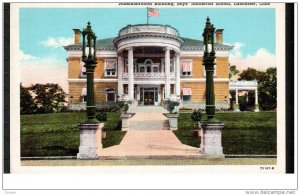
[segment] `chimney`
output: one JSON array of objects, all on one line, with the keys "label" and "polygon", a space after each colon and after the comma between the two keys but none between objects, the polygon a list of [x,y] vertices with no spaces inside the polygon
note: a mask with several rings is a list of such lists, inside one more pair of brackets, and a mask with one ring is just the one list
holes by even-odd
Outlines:
[{"label": "chimney", "polygon": [[219,44],[223,44],[223,30],[225,29],[218,29],[215,31],[216,37],[216,43]]},{"label": "chimney", "polygon": [[80,36],[81,32],[80,29],[73,29],[74,33],[74,44],[79,44],[80,42]]}]

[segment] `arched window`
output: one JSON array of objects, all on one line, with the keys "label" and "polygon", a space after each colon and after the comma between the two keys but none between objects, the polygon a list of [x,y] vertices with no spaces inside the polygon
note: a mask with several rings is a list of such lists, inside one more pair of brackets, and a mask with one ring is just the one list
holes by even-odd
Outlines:
[{"label": "arched window", "polygon": [[105,90],[106,94],[106,101],[109,102],[115,102],[116,98],[115,97],[115,90],[112,88],[108,88]]}]

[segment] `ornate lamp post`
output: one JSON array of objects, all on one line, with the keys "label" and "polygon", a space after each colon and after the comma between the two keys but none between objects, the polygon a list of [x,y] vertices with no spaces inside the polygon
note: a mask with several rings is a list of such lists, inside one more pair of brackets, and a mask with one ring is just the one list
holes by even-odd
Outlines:
[{"label": "ornate lamp post", "polygon": [[94,92],[94,70],[96,66],[97,61],[96,56],[96,38],[97,38],[91,27],[90,22],[88,22],[86,27],[82,32],[83,39],[82,52],[83,52],[82,56],[82,60],[85,64],[87,77],[87,97],[86,108],[88,120],[84,123],[89,124],[94,124],[99,122],[95,119],[95,113]]},{"label": "ornate lamp post", "polygon": [[82,60],[85,64],[87,77],[87,105],[86,103],[87,117],[88,119],[83,123],[78,125],[80,132],[80,141],[79,152],[77,155],[78,159],[99,159],[99,149],[102,148],[101,137],[102,127],[99,123],[97,119],[95,119],[95,115],[94,92],[94,71],[97,62],[96,57],[96,38],[95,34],[92,30],[89,21],[87,26],[82,32],[83,39],[82,52],[83,50]]},{"label": "ornate lamp post", "polygon": [[202,124],[201,126],[203,130],[202,134],[202,138],[201,142],[200,151],[203,155],[209,158],[224,158],[223,150],[222,145],[222,131],[224,124],[215,119],[215,103],[214,86],[214,82],[213,78],[215,61],[214,34],[215,30],[214,26],[210,22],[209,16],[207,18],[206,25],[203,33],[204,47],[203,65],[205,66],[206,76],[206,110],[207,120],[201,122]]},{"label": "ornate lamp post", "polygon": [[214,85],[213,77],[214,73],[215,58],[214,38],[214,34],[215,30],[214,26],[210,22],[210,20],[208,16],[207,18],[206,25],[203,34],[204,48],[203,65],[205,66],[206,76],[206,113],[208,120],[210,120],[214,119],[215,113],[215,104]]}]

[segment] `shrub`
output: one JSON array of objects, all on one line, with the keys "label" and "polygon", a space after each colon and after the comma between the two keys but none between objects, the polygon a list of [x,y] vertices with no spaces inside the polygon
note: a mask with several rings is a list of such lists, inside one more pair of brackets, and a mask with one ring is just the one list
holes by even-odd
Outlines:
[{"label": "shrub", "polygon": [[107,114],[104,112],[100,112],[100,113],[96,115],[96,119],[100,122],[108,121],[107,120]]},{"label": "shrub", "polygon": [[118,105],[120,109],[121,110],[125,113],[127,113],[128,109],[129,111],[129,106],[127,102],[123,101],[119,101],[121,102],[118,102]]},{"label": "shrub", "polygon": [[170,101],[168,105],[168,109],[169,113],[172,113],[175,108],[175,106],[179,106],[179,102],[175,101]]},{"label": "shrub", "polygon": [[202,118],[201,114],[202,114],[200,109],[196,109],[198,110],[194,110],[191,116],[192,120],[197,122],[201,121],[201,116]]},{"label": "shrub", "polygon": [[96,110],[99,112],[116,112],[120,110],[120,109],[119,105],[114,103],[112,104],[104,103],[106,104],[98,105],[97,104]]}]

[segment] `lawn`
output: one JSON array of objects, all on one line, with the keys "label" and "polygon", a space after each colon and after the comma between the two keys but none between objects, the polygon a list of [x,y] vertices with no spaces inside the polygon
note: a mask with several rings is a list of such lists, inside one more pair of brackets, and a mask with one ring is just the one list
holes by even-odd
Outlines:
[{"label": "lawn", "polygon": [[[223,130],[222,139],[223,149],[225,154],[243,154],[272,155],[276,154],[277,149],[276,120],[276,112],[219,112],[221,113],[216,113],[216,117],[221,121],[225,123],[225,126]],[[191,120],[191,113],[180,113],[178,125],[179,130],[174,132],[176,136],[180,139],[182,143],[196,147],[200,147],[200,138],[193,136],[193,131],[197,129],[197,124]]]},{"label": "lawn", "polygon": [[[21,157],[42,156],[74,156],[78,153],[79,141],[79,130],[76,124],[83,122],[86,117],[86,112],[68,112],[64,113],[41,114],[29,115],[21,115]],[[125,134],[126,133],[121,131],[121,121],[118,112],[111,112],[107,114],[108,118],[103,129],[105,131],[107,131],[107,138],[102,140],[103,147],[107,147],[118,144],[120,143]]]}]

